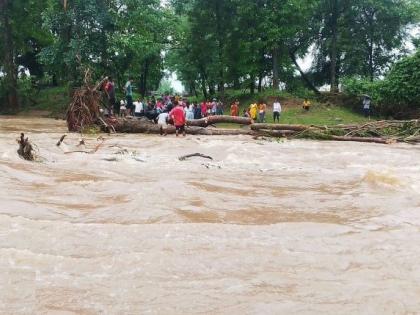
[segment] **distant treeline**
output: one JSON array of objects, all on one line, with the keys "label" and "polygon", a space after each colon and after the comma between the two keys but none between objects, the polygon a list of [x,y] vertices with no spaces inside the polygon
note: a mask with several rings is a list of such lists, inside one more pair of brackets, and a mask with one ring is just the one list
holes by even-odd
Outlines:
[{"label": "distant treeline", "polygon": [[[403,48],[410,41],[418,48],[419,39],[409,37],[419,20],[420,5],[418,0],[189,0],[174,0],[163,3],[159,0],[36,0],[0,0],[0,107],[18,111],[20,99],[32,88],[43,85],[66,85],[70,88],[82,84],[84,70],[88,67],[92,70],[93,80],[110,74],[120,88],[129,76],[133,77],[139,93],[145,95],[148,91],[157,89],[166,69],[175,71],[190,94],[205,97],[218,93],[223,95],[226,88],[242,89],[252,92],[268,87],[290,91],[308,89],[317,95],[319,87],[328,84],[335,93],[342,82],[352,82],[347,78],[356,78],[371,82],[383,77],[394,63],[409,53]],[[307,71],[302,70],[298,60],[309,53],[313,55],[312,67]],[[29,70],[31,78],[24,79]]]}]

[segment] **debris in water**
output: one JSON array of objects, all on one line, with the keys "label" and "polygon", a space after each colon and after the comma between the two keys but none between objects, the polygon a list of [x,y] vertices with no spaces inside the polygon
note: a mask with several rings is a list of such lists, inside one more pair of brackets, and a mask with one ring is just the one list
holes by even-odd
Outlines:
[{"label": "debris in water", "polygon": [[35,157],[33,153],[34,150],[32,145],[27,137],[25,140],[24,133],[21,133],[20,139],[17,140],[18,144],[19,144],[19,148],[16,152],[20,155],[19,156],[26,160],[30,161],[34,161],[35,159]]},{"label": "debris in water", "polygon": [[212,160],[214,159],[210,156],[199,153],[195,153],[193,154],[186,155],[179,157],[180,162],[181,161],[184,161],[192,157],[199,157]]}]

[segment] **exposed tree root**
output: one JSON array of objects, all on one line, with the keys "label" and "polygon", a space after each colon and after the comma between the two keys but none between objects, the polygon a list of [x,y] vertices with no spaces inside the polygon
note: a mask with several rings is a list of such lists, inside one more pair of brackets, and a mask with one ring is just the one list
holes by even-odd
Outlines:
[{"label": "exposed tree root", "polygon": [[22,158],[29,161],[34,161],[35,159],[34,151],[33,147],[28,138],[25,138],[25,137],[24,133],[21,133],[20,137],[17,141],[19,145],[17,152],[21,158]]}]

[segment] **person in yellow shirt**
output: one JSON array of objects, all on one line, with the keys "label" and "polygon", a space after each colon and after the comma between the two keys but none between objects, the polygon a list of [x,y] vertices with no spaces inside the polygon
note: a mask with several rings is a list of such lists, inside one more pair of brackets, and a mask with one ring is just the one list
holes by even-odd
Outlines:
[{"label": "person in yellow shirt", "polygon": [[303,103],[303,108],[305,111],[309,111],[309,110],[311,106],[311,102],[306,98]]},{"label": "person in yellow shirt", "polygon": [[250,105],[250,110],[249,110],[251,118],[251,119],[255,120],[257,119],[257,115],[258,109],[257,104],[254,103]]}]

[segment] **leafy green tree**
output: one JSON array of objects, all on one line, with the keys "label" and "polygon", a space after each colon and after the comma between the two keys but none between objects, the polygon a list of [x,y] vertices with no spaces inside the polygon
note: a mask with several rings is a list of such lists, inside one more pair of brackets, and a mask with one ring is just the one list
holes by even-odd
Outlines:
[{"label": "leafy green tree", "polygon": [[35,68],[40,72],[39,65],[34,57],[29,63],[29,55],[34,56],[41,47],[49,43],[49,37],[45,30],[41,27],[41,23],[39,17],[45,5],[45,1],[5,0],[0,0],[0,31],[1,35],[0,48],[0,65],[2,65],[5,74],[4,83],[7,104],[10,110],[15,111],[19,110],[18,85],[18,75],[19,65],[27,66],[36,73]]}]

